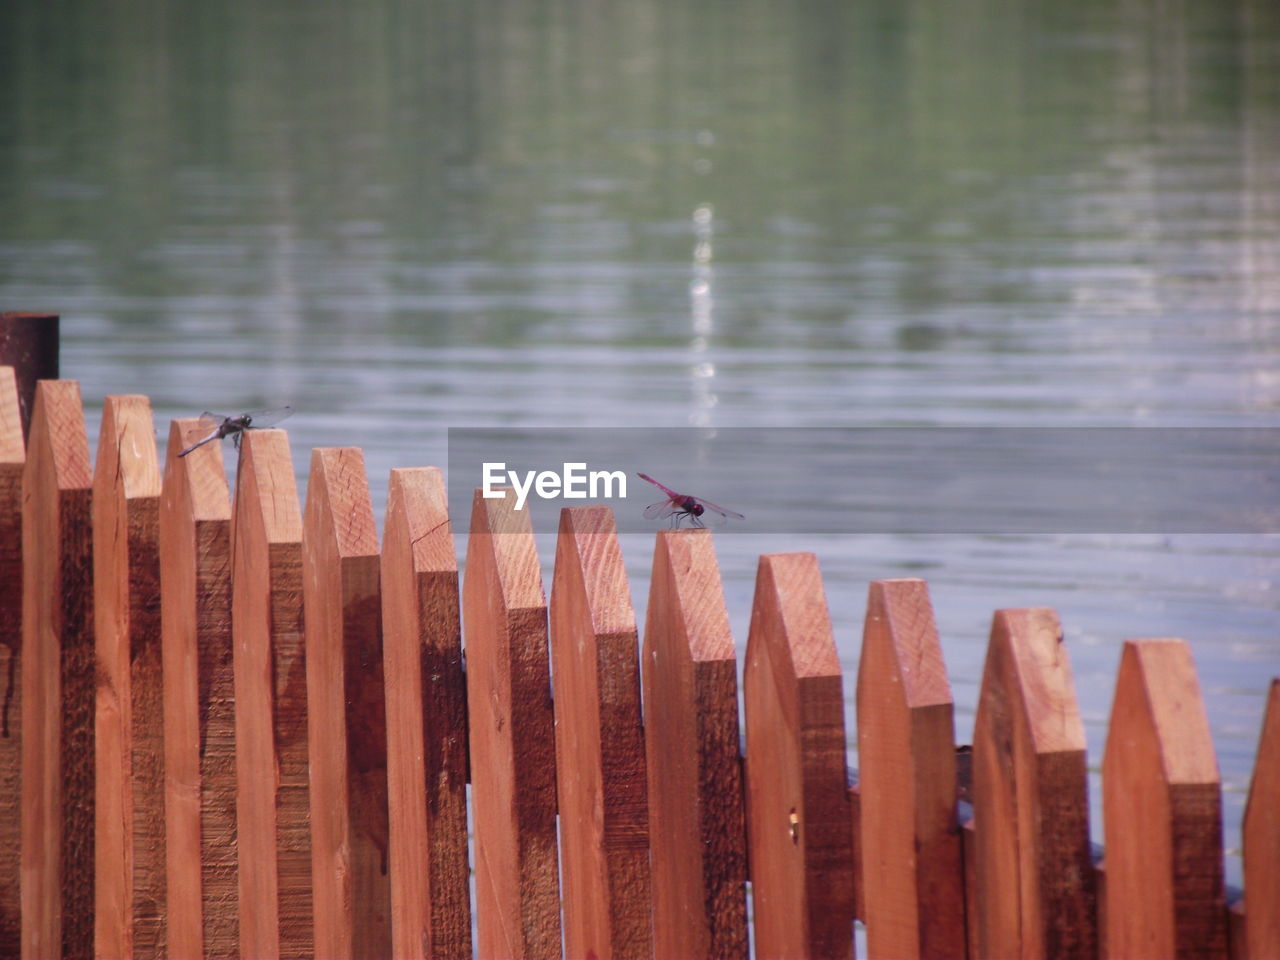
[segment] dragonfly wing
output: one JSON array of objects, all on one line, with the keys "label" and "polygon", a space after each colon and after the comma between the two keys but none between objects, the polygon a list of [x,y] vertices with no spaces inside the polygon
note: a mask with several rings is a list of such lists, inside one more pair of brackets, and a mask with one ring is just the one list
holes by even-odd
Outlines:
[{"label": "dragonfly wing", "polygon": [[673,499],[667,499],[650,505],[645,508],[642,515],[647,519],[660,519],[669,517],[682,510]]},{"label": "dragonfly wing", "polygon": [[644,473],[636,474],[642,479],[657,487],[665,493],[670,498],[678,498],[681,496],[671,489]]},{"label": "dragonfly wing", "polygon": [[219,426],[227,417],[223,414],[205,410],[198,418],[202,425],[208,426],[211,428]]},{"label": "dragonfly wing", "polygon": [[745,515],[720,506],[712,502],[698,498],[704,509],[702,520],[707,523],[718,524],[728,519],[745,519]]},{"label": "dragonfly wing", "polygon": [[249,411],[242,415],[248,422],[248,426],[255,428],[263,428],[270,427],[284,420],[294,412],[292,406],[253,411]]}]

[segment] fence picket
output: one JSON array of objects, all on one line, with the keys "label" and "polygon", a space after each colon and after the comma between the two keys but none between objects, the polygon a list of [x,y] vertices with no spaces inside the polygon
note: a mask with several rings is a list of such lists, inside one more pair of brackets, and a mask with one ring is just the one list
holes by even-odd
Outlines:
[{"label": "fence picket", "polygon": [[1224,894],[1220,784],[1214,752],[1190,650],[1180,639],[1127,640],[1121,658],[1103,761],[1104,820],[1106,840],[1106,953],[1110,958],[1222,958],[1227,952]]},{"label": "fence picket", "polygon": [[864,889],[868,955],[873,958],[956,957],[965,952],[965,924],[961,850],[956,819],[956,771],[952,698],[926,584],[918,579],[874,581],[870,586],[857,686],[862,875],[876,879]]},{"label": "fence picket", "polygon": [[22,956],[29,958],[87,958],[93,956],[94,917],[94,672],[92,595],[91,466],[78,382],[45,380],[37,383],[23,484],[22,797],[21,814],[22,852]]},{"label": "fence picket", "polygon": [[848,798],[842,679],[816,557],[808,553],[762,555],[758,568],[744,674],[747,749],[746,780],[749,851],[757,954],[770,957],[852,958],[854,905],[851,816]]},{"label": "fence picket", "polygon": [[95,648],[97,677],[95,731],[95,951],[100,957],[156,957],[166,953],[166,900],[164,858],[164,787],[158,526],[161,485],[151,410],[146,396],[108,396],[105,400],[92,495]]},{"label": "fence picket", "polygon": [[159,518],[164,733],[166,857],[169,955],[186,958],[234,956],[239,946],[236,849],[235,710],[231,624],[231,506],[220,445],[209,443],[183,458],[177,454],[207,432],[198,419],[178,419],[170,425]]},{"label": "fence picket", "polygon": [[313,896],[315,923],[315,956],[324,960],[363,960],[390,956],[390,909],[385,692],[382,649],[379,550],[363,455],[357,447],[313,449],[303,523],[303,560]]},{"label": "fence picket", "polygon": [[473,502],[463,593],[476,880],[478,957],[508,960],[560,957],[561,947],[559,880],[556,828],[556,759],[550,684],[546,601],[528,512],[514,510],[515,495],[508,490],[501,499],[485,499],[477,489]]},{"label": "fence picket", "polygon": [[399,960],[461,960],[472,955],[466,799],[467,768],[466,693],[462,659],[457,563],[443,478],[438,467],[391,470],[381,566],[388,745],[388,777],[393,955]]},{"label": "fence picket", "polygon": [[1243,825],[1244,882],[1248,894],[1245,904],[1247,956],[1253,958],[1280,956],[1280,677],[1271,682]]},{"label": "fence picket", "polygon": [[1097,950],[1096,898],[1092,882],[1084,731],[1057,613],[1044,607],[995,612],[975,721],[973,756],[973,791],[975,814],[975,892],[978,954],[984,957],[1095,957]]},{"label": "fence picket", "polygon": [[236,710],[237,819],[241,954],[247,958],[310,957],[313,953],[312,895],[308,793],[307,713],[302,584],[302,524],[287,436],[283,430],[246,430],[241,443],[233,517],[232,619]]},{"label": "fence picket", "polygon": [[746,922],[746,834],[740,744],[735,651],[710,531],[660,531],[656,538],[644,636],[643,673],[652,867],[654,952],[656,957],[747,958],[749,947]]},{"label": "fence picket", "polygon": [[[4,685],[3,702],[0,706],[0,811],[19,811],[21,802],[21,685],[19,680],[22,633],[22,479],[26,458],[24,438],[15,372],[12,366],[0,366],[0,683]],[[20,950],[20,887],[21,849],[20,818],[7,813],[0,817],[0,956],[16,957]]]},{"label": "fence picket", "polygon": [[641,721],[636,624],[612,511],[603,506],[563,509],[559,525],[550,610],[550,636],[556,696],[554,702],[557,755],[573,761],[559,764],[557,780],[563,884],[565,954],[570,957],[642,958],[652,956],[648,813],[644,737]]}]

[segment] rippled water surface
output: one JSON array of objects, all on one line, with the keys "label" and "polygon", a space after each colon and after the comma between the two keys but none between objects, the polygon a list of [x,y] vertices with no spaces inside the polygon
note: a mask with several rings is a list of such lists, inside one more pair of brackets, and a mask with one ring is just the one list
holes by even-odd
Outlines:
[{"label": "rippled water surface", "polygon": [[[48,3],[15,0],[0,16],[0,305],[62,314],[64,375],[81,380],[93,433],[105,393],[148,393],[158,418],[293,403],[290,433],[301,480],[311,445],[363,446],[380,511],[390,467],[443,462],[448,426],[1280,426],[1280,8],[1266,0],[1214,3],[869,0],[863,3],[404,3],[364,0],[341,4]],[[1123,637],[1173,634],[1191,641],[1224,774],[1228,843],[1235,845],[1268,676],[1280,673],[1280,543],[1264,536],[739,536],[718,540],[731,618],[742,651],[758,553],[810,549],[820,555],[850,699],[868,579],[901,575],[929,579],[957,703],[958,737],[969,738],[991,611],[999,607],[1049,604],[1061,612],[1096,769]],[[651,538],[624,539],[635,601],[644,607]],[[858,483],[858,477],[814,476],[810,497]]]}]

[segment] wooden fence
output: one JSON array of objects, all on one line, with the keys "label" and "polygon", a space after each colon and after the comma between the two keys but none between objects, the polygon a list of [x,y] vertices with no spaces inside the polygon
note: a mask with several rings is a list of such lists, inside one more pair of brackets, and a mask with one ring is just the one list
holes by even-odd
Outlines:
[{"label": "wooden fence", "polygon": [[[392,471],[381,551],[360,450],[314,449],[305,506],[299,504],[286,433],[267,429],[245,435],[232,499],[219,444],[175,457],[201,430],[194,419],[172,422],[163,473],[145,397],[108,396],[93,465],[76,382],[41,381],[24,445],[12,372],[0,368],[0,656],[8,660],[0,777],[0,957],[471,957],[490,957],[747,957],[801,957],[852,957],[854,917],[864,920],[871,957],[1280,957],[1280,680],[1273,680],[1242,834],[1247,905],[1226,902],[1219,777],[1189,647],[1179,639],[1131,640],[1123,645],[1103,768],[1106,867],[1091,854],[1084,734],[1058,617],[1047,608],[995,612],[971,749],[954,745],[953,702],[925,582],[889,579],[871,583],[856,688],[860,778],[848,778],[843,680],[816,557],[803,553],[761,556],[745,654],[740,718],[737,664],[710,532],[658,533],[642,641],[610,510],[596,505],[562,512],[549,608],[528,516],[507,499],[473,501],[461,591],[442,474],[432,467]],[[468,780],[474,857],[468,855]]]}]

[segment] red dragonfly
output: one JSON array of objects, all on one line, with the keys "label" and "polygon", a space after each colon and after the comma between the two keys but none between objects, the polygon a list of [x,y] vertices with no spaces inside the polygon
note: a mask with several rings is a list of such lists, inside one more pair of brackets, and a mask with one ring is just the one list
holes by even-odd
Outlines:
[{"label": "red dragonfly", "polygon": [[664,500],[646,507],[642,515],[647,519],[672,518],[674,527],[678,528],[683,518],[688,517],[692,527],[700,528],[709,524],[718,525],[730,518],[745,519],[744,515],[722,507],[702,498],[676,492],[643,473],[638,473],[639,477],[661,489],[668,496]]}]

